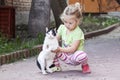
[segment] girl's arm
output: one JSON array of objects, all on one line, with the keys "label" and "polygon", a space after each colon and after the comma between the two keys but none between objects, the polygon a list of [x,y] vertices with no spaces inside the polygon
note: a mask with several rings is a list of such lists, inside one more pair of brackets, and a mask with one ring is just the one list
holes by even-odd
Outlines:
[{"label": "girl's arm", "polygon": [[[55,50],[53,52],[57,53],[61,52],[70,53],[74,53],[78,48],[80,44],[80,40],[77,40],[73,42],[70,46],[65,48],[59,47]],[[60,35],[57,34],[56,36],[58,40],[59,42],[61,37],[60,36]]]},{"label": "girl's arm", "polygon": [[60,40],[60,35],[57,34],[56,36],[58,40],[59,42]]},{"label": "girl's arm", "polygon": [[58,48],[59,52],[72,53],[74,53],[78,48],[80,44],[80,40],[76,40],[76,41],[72,43],[69,47],[64,48],[60,47]]},{"label": "girl's arm", "polygon": [[55,50],[53,52],[57,53],[61,52],[70,53],[74,53],[78,48],[80,44],[80,40],[77,40],[71,44],[71,46],[65,48],[59,47]]}]

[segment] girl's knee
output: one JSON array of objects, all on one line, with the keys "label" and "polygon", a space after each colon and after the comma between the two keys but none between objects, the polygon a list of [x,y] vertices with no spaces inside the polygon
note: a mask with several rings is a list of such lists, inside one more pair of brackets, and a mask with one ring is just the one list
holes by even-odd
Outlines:
[{"label": "girl's knee", "polygon": [[74,61],[81,63],[82,62],[87,60],[88,58],[86,53],[82,51],[78,51],[75,55],[74,57]]}]

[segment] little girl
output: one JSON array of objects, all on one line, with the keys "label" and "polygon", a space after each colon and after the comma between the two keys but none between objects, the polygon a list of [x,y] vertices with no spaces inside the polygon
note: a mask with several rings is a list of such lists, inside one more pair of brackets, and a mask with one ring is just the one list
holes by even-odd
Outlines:
[{"label": "little girl", "polygon": [[62,47],[59,46],[55,51],[52,52],[56,52],[56,58],[54,62],[55,66],[60,69],[59,62],[58,63],[58,58],[63,61],[67,64],[75,66],[78,65],[82,64],[81,65],[83,74],[84,73],[89,73],[91,72],[89,66],[87,62],[88,58],[86,53],[83,51],[84,41],[84,35],[82,31],[79,27],[80,26],[78,26],[80,22],[81,24],[82,17],[82,13],[81,9],[82,9],[79,3],[77,1],[77,3],[70,5],[67,6],[60,17],[61,19],[64,24],[60,25],[57,32],[57,36],[58,40],[61,40],[62,42]]}]

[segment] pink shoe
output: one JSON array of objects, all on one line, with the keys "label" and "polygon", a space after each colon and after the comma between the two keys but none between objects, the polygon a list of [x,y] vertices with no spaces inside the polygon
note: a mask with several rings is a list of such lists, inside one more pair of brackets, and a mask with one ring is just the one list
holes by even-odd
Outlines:
[{"label": "pink shoe", "polygon": [[82,65],[82,72],[86,74],[89,73],[91,73],[91,71],[88,64],[84,64],[86,65]]}]

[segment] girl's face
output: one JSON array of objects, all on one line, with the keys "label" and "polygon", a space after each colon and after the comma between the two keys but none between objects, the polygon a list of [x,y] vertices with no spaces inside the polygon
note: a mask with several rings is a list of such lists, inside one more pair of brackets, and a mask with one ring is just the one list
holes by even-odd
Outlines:
[{"label": "girl's face", "polygon": [[67,16],[66,19],[65,17],[63,22],[67,29],[71,31],[75,29],[77,25],[77,19],[76,19],[71,16]]}]

